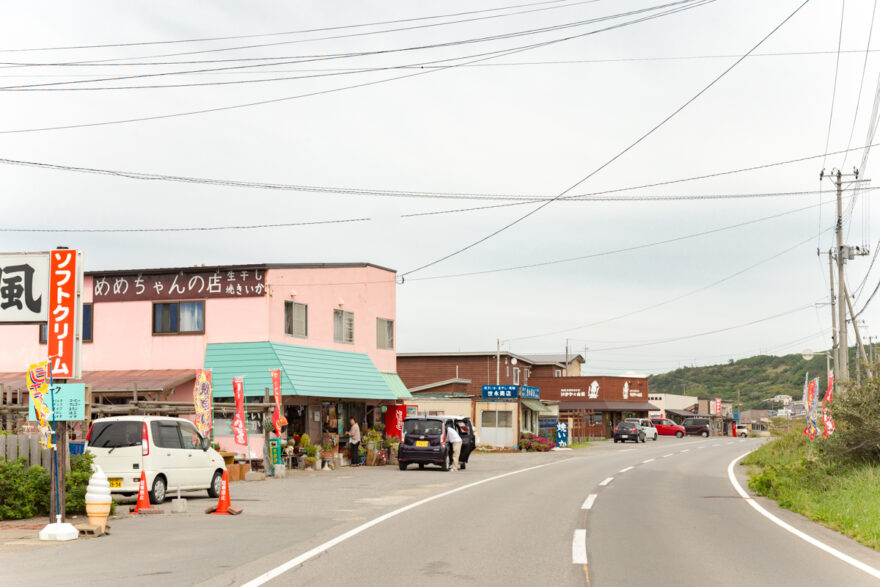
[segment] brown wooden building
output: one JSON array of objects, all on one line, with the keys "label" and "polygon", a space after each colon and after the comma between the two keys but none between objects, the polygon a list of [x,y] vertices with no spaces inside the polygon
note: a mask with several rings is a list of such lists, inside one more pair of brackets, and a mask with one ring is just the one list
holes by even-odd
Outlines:
[{"label": "brown wooden building", "polygon": [[540,387],[542,400],[559,400],[559,420],[571,419],[572,428],[571,433],[572,438],[578,440],[587,438],[610,437],[616,424],[627,417],[647,417],[649,411],[658,409],[648,401],[648,383],[646,378],[598,376],[582,376],[578,377],[531,377],[529,384]]}]

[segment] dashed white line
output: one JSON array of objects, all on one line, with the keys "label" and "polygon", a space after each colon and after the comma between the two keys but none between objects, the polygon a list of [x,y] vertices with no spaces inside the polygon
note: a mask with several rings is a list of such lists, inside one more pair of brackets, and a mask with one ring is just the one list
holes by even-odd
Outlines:
[{"label": "dashed white line", "polygon": [[696,448],[699,449],[697,450],[707,448],[704,446],[700,446]]},{"label": "dashed white line", "polygon": [[586,499],[583,504],[581,509],[586,510],[590,510],[592,507],[597,497],[597,494],[590,494]]},{"label": "dashed white line", "polygon": [[667,458],[675,455],[673,454],[675,453],[668,453],[670,454],[663,455],[662,459],[663,458]]},{"label": "dashed white line", "polygon": [[689,452],[689,450],[691,449],[684,449],[679,452],[683,453]]},{"label": "dashed white line", "polygon": [[580,564],[585,565],[587,564],[586,541],[586,530],[582,529],[577,529],[574,533],[572,545],[572,560],[573,564]]},{"label": "dashed white line", "polygon": [[631,449],[626,449],[619,451],[622,452],[628,452],[638,450],[634,448],[629,448]]},{"label": "dashed white line", "polygon": [[644,464],[649,463],[655,460],[654,458],[650,458],[643,461],[641,462]]},{"label": "dashed white line", "polygon": [[613,477],[609,477],[602,481],[599,485],[602,486],[606,486],[614,479]]},{"label": "dashed white line", "polygon": [[624,473],[628,471],[633,469],[634,468],[633,466],[629,466],[619,471],[619,473]]},{"label": "dashed white line", "polygon": [[735,464],[750,453],[744,453],[730,462],[728,469],[728,477],[734,488],[747,504],[753,508],[759,513],[779,526],[812,545],[822,550],[848,564],[880,580],[880,569],[872,567],[818,540],[795,528],[769,512],[748,495],[741,486],[735,476],[734,471]]}]

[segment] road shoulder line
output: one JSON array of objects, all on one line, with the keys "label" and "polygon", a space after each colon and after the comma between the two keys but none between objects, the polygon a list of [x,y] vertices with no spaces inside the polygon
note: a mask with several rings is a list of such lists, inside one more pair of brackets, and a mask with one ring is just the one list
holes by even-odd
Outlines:
[{"label": "road shoulder line", "polygon": [[828,545],[792,526],[768,511],[756,502],[742,487],[736,478],[734,471],[735,464],[753,451],[749,451],[732,460],[728,467],[728,477],[735,490],[750,506],[763,516],[782,528],[821,550],[858,569],[880,580],[880,570],[870,566]]},{"label": "road shoulder line", "polygon": [[573,564],[578,564],[587,565],[586,540],[586,529],[576,529],[574,532],[572,544],[572,560]]}]

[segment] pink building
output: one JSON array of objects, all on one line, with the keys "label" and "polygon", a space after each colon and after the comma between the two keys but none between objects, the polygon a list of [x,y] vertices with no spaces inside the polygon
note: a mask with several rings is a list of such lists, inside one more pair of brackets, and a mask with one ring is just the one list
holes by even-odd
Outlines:
[{"label": "pink building", "polygon": [[[195,371],[204,368],[212,368],[215,398],[231,398],[231,376],[245,375],[245,391],[250,401],[262,400],[271,369],[283,369],[282,390],[292,433],[308,431],[313,439],[329,432],[341,435],[351,415],[364,422],[377,405],[407,395],[396,377],[395,327],[396,297],[396,271],[367,263],[329,263],[325,264],[274,264],[86,272],[84,286],[82,362],[83,380],[103,402],[124,403],[131,398],[191,401]],[[23,389],[26,366],[46,358],[45,325],[0,325],[0,383],[7,389]],[[223,419],[219,413],[216,434],[223,438]]]}]

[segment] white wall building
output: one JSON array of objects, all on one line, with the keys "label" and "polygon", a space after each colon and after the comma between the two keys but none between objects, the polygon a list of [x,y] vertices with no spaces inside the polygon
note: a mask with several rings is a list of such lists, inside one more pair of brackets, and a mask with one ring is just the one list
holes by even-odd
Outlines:
[{"label": "white wall building", "polygon": [[690,396],[674,394],[661,394],[649,393],[648,401],[658,407],[659,410],[649,412],[649,417],[658,417],[663,418],[667,417],[666,409],[670,409],[684,411],[698,403],[698,398],[694,396]]}]

